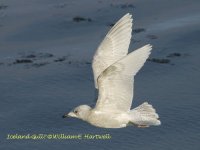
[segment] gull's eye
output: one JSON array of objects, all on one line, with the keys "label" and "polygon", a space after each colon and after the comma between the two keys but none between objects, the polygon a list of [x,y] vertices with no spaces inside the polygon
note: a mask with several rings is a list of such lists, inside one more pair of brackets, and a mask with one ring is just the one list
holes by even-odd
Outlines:
[{"label": "gull's eye", "polygon": [[78,113],[78,111],[76,110],[74,110],[74,113]]}]

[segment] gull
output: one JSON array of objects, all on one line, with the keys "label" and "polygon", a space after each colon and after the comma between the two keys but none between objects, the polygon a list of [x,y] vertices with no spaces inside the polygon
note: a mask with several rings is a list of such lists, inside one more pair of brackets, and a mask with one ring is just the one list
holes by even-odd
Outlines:
[{"label": "gull", "polygon": [[122,128],[131,125],[138,127],[142,127],[157,126],[161,124],[159,117],[152,105],[146,102],[131,110],[133,95],[133,87],[134,77],[144,64],[151,52],[152,46],[148,44],[128,54],[129,45],[131,40],[132,28],[132,15],[128,13],[118,21],[114,25],[107,34],[97,49],[93,58],[92,66],[94,77],[95,88],[98,89],[98,96],[96,104],[94,109],[87,105],[81,105],[77,107],[70,112],[64,115],[63,117],[74,117],[80,119],[89,123],[97,127],[104,128]]}]

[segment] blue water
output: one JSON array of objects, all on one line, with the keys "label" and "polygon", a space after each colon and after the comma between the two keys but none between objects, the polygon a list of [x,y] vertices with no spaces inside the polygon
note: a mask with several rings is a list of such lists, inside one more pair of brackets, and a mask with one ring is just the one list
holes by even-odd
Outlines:
[{"label": "blue water", "polygon": [[[15,25],[13,23],[11,27],[7,24],[12,16],[12,11],[18,8],[9,7],[4,10],[0,10],[0,13],[5,13],[4,21],[0,30],[3,34],[0,37],[4,42],[0,47],[0,64],[0,85],[0,149],[4,150],[47,149],[72,149],[76,150],[81,149],[86,150],[90,149],[107,150],[113,149],[118,150],[128,150],[132,149],[143,150],[200,150],[200,131],[200,94],[199,90],[200,78],[200,65],[199,61],[200,55],[199,49],[200,31],[199,29],[200,21],[194,18],[197,16],[195,10],[189,9],[187,18],[191,14],[191,23],[182,25],[178,20],[175,26],[172,25],[176,17],[180,15],[181,9],[173,9],[177,16],[170,16],[170,12],[161,13],[157,22],[152,21],[148,31],[148,25],[144,24],[147,28],[146,32],[135,35],[135,39],[142,40],[135,45],[142,45],[150,41],[154,46],[153,52],[150,57],[171,59],[169,64],[163,64],[148,62],[145,65],[135,78],[135,83],[133,107],[137,106],[146,100],[155,107],[160,117],[162,124],[161,126],[142,129],[133,127],[129,127],[120,129],[106,129],[94,127],[80,120],[72,118],[63,119],[62,115],[80,104],[94,104],[96,98],[93,82],[93,77],[90,63],[95,47],[93,43],[98,43],[96,36],[92,42],[90,35],[103,36],[100,32],[108,28],[104,22],[82,23],[79,28],[80,36],[76,29],[79,25],[73,23],[68,20],[66,25],[71,28],[59,36],[59,24],[52,30],[52,25],[56,25],[58,20],[65,17],[43,20],[39,26],[34,21],[41,17],[34,14],[38,11],[34,9],[35,4],[34,1],[29,1],[29,7],[33,9],[32,14],[34,17],[33,21],[27,18],[28,25],[23,24],[23,27],[15,18],[16,26],[16,30],[14,30]],[[102,140],[91,140],[87,139],[77,140],[63,140],[57,139],[47,140],[7,140],[7,134],[17,134],[21,135],[34,134],[64,134],[69,135],[86,134],[97,135],[109,134],[112,139]],[[54,55],[53,57],[40,57],[33,59],[34,63],[48,62],[46,65],[38,67],[32,64],[13,64],[14,60],[22,58],[22,51],[29,54],[33,52],[40,53],[50,53]],[[46,8],[53,6],[58,6],[56,2],[47,0],[38,6]],[[143,10],[123,10],[116,8],[111,8],[118,14],[122,14],[128,11],[142,12]],[[37,31],[39,40],[36,40],[36,34],[33,34],[32,38],[25,40],[32,33],[37,30],[42,30],[47,25],[47,29],[41,32]],[[176,51],[182,55],[179,57],[167,58],[166,56]],[[68,11],[67,7],[62,10],[47,10],[53,13],[55,11],[61,15]],[[70,55],[64,62],[53,61],[61,56],[66,56]],[[99,11],[97,17],[108,19],[106,13]],[[159,39],[147,39],[146,34],[155,34]],[[164,28],[160,21],[163,16],[167,18]],[[104,2],[102,7],[106,10],[109,5]],[[76,6],[76,3],[70,3],[70,9]],[[141,8],[140,2],[136,2],[135,6]],[[145,17],[141,16],[140,22],[145,22]],[[26,16],[25,10],[19,15]],[[90,25],[93,33],[88,33]],[[195,0],[194,9],[199,2]],[[15,32],[10,34],[9,27]],[[151,26],[158,26],[158,31]],[[148,11],[145,5],[143,11]],[[30,26],[33,31],[27,31]],[[8,5],[11,5],[11,1],[7,1]],[[21,36],[19,41],[16,35]],[[47,35],[52,35],[56,37],[48,37]],[[152,15],[156,10],[152,9]],[[182,6],[181,1],[177,4]],[[86,16],[89,10],[85,11]],[[42,40],[45,36],[48,39]],[[99,28],[99,33],[95,30]],[[151,5],[150,9],[155,7]],[[44,36],[43,34],[51,32]],[[93,15],[94,20],[97,18]],[[187,6],[191,8],[193,5]]]}]

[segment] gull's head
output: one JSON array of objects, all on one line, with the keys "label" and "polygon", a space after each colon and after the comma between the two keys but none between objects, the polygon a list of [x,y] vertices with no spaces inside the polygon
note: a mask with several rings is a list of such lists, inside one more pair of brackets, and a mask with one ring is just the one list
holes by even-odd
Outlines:
[{"label": "gull's head", "polygon": [[77,107],[67,114],[63,115],[63,118],[70,117],[78,118],[83,120],[87,120],[87,118],[91,110],[91,107],[87,105],[81,105]]}]

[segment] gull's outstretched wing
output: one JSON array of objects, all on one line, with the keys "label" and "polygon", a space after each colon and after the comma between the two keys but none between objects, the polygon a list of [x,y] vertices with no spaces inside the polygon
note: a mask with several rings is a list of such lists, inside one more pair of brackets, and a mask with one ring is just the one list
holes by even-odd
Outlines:
[{"label": "gull's outstretched wing", "polygon": [[133,93],[133,86],[134,76],[140,69],[144,64],[146,60],[149,56],[152,48],[152,46],[148,44],[132,52],[112,65],[108,67],[105,71],[102,72],[98,79],[99,94],[96,106],[96,110],[107,111],[129,111],[131,107],[132,103]]},{"label": "gull's outstretched wing", "polygon": [[113,26],[104,39],[97,49],[95,55],[94,54],[92,65],[94,77],[95,86],[98,90],[97,80],[98,76],[108,67],[114,63],[118,60],[127,55],[130,42],[131,38],[132,26],[132,17],[129,13],[124,16]]}]

